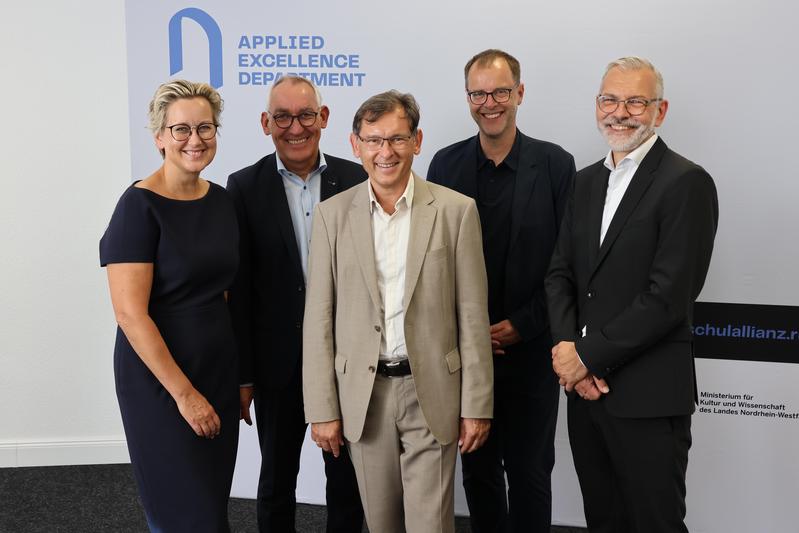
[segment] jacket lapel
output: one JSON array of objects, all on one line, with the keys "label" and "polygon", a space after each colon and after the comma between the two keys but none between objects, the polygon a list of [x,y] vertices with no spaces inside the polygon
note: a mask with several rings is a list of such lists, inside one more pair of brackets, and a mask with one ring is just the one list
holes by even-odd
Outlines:
[{"label": "jacket lapel", "polygon": [[337,177],[331,169],[329,163],[327,167],[322,173],[321,176],[320,201],[324,201],[341,191],[339,181]]},{"label": "jacket lapel", "polygon": [[303,279],[302,268],[295,235],[282,178],[277,170],[275,157],[266,162],[265,176],[266,186],[266,200],[263,205],[268,206],[268,212],[271,212],[276,220],[288,254],[289,258],[300,278]]},{"label": "jacket lapel", "polygon": [[599,266],[643,196],[651,184],[666,148],[665,143],[659,138],[643,160],[632,179],[612,219],[599,251],[596,266]]},{"label": "jacket lapel", "polygon": [[404,296],[403,305],[406,310],[412,298],[426,254],[430,237],[436,216],[437,210],[432,204],[434,198],[426,182],[413,173],[414,185],[414,194],[412,206],[406,263]]},{"label": "jacket lapel", "polygon": [[589,210],[587,214],[588,230],[588,254],[590,271],[593,272],[598,264],[598,259],[600,243],[601,228],[604,206],[610,171],[601,163],[599,163],[598,175],[594,178],[590,191]]},{"label": "jacket lapel", "polygon": [[526,215],[525,209],[529,202],[533,192],[538,175],[535,169],[537,163],[531,150],[527,148],[524,135],[522,136],[518,164],[515,181],[511,212],[511,229],[509,245],[511,248],[518,235],[522,221]]},{"label": "jacket lapel", "polygon": [[349,213],[350,229],[356,256],[364,278],[370,296],[376,309],[381,309],[382,305],[381,298],[378,288],[375,261],[373,236],[367,183],[362,183],[354,196]]}]

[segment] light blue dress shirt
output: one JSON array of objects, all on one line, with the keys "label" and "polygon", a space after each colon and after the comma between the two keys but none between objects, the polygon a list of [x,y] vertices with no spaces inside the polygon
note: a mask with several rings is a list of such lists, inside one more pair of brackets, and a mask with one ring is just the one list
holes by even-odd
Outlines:
[{"label": "light blue dress shirt", "polygon": [[282,178],[295,235],[297,246],[300,256],[304,279],[307,283],[307,270],[310,240],[311,236],[313,211],[320,200],[321,186],[321,175],[327,166],[323,153],[319,151],[319,166],[309,174],[306,181],[286,168],[277,153],[276,155],[277,169]]}]

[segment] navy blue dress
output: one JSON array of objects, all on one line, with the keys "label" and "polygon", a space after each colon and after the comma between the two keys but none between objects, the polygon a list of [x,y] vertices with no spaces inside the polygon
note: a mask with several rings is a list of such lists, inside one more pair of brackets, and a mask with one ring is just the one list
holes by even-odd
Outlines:
[{"label": "navy blue dress", "polygon": [[225,190],[212,182],[208,193],[200,199],[187,201],[169,199],[148,190],[131,186],[122,195],[100,244],[100,264],[145,262],[154,264],[154,275],[148,309],[174,359],[196,389],[205,396],[221,419],[221,434],[212,440],[197,436],[179,412],[173,399],[133,350],[123,332],[118,327],[114,355],[115,384],[131,461],[150,529],[155,532],[203,532],[216,533],[228,531],[227,506],[237,451],[239,416],[237,361],[232,326],[223,294],[231,285],[238,266],[238,231],[234,207]]}]

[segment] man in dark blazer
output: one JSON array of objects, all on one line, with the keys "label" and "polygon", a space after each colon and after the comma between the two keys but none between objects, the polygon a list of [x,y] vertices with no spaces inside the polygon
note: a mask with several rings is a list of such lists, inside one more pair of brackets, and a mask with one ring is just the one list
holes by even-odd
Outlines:
[{"label": "man in dark blazer", "polygon": [[[464,68],[468,105],[479,130],[479,134],[438,151],[430,164],[427,180],[448,186],[475,199],[480,215],[488,283],[488,306],[494,355],[495,381],[494,425],[484,447],[462,457],[464,483],[473,532],[549,532],[551,520],[551,474],[554,463],[554,441],[558,402],[558,382],[551,370],[551,342],[543,283],[575,171],[573,157],[557,145],[527,137],[516,129],[516,112],[524,94],[518,60],[501,50],[487,50],[473,57]],[[505,474],[509,483],[506,497]]]},{"label": "man in dark blazer", "polygon": [[[302,445],[306,431],[302,390],[302,323],[304,312],[306,274],[312,214],[315,204],[366,179],[366,174],[360,165],[322,153],[319,149],[321,130],[326,127],[330,110],[321,103],[319,91],[310,81],[297,77],[282,77],[271,87],[267,111],[261,114],[262,129],[274,141],[276,152],[231,175],[227,187],[237,210],[240,232],[240,269],[229,300],[240,356],[241,416],[248,424],[250,404],[255,398],[256,420],[262,459],[257,498],[258,527],[261,533],[293,533],[295,529],[295,491]],[[362,531],[363,515],[356,479],[349,456],[344,450],[338,457],[324,452],[328,519],[327,532],[349,533]]]},{"label": "man in dark blazer", "polygon": [[552,364],[568,394],[569,438],[583,496],[587,522],[591,532],[624,533],[685,532],[685,478],[691,441],[690,420],[695,407],[696,393],[691,327],[694,302],[701,290],[708,270],[718,219],[718,203],[714,181],[704,169],[670,150],[654,131],[664,120],[669,103],[663,99],[663,78],[649,61],[630,56],[608,64],[596,104],[597,125],[611,148],[606,158],[578,172],[546,283],[554,342]]}]

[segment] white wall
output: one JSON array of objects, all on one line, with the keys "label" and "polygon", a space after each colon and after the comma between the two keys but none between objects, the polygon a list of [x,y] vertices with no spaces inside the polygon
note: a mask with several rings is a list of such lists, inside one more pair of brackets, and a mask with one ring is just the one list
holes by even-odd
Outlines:
[{"label": "white wall", "polygon": [[0,26],[2,123],[0,127],[0,422],[0,466],[117,462],[128,460],[113,386],[112,359],[114,320],[108,298],[104,271],[99,268],[98,242],[121,190],[130,182],[130,167],[124,13],[122,0],[89,0],[77,3],[49,0],[4,3]]}]

